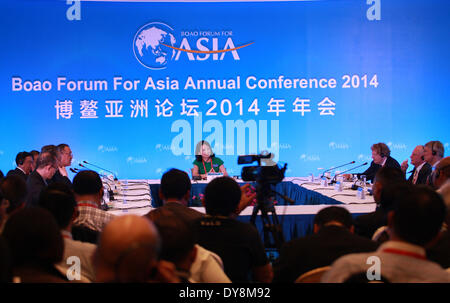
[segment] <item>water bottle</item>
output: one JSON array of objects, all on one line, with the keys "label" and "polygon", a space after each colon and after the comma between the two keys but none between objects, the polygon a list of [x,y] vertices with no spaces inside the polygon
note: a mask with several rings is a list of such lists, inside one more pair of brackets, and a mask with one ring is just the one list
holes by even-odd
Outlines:
[{"label": "water bottle", "polygon": [[338,181],[335,183],[335,190],[339,192],[342,192],[343,188],[342,186],[342,182]]},{"label": "water bottle", "polygon": [[366,186],[366,175],[361,175],[360,179],[361,177],[361,181],[362,183],[361,185],[364,189]]},{"label": "water bottle", "polygon": [[364,188],[360,187],[359,187],[357,191],[357,196],[358,198],[363,200],[364,198],[365,200],[365,193]]},{"label": "water bottle", "polygon": [[104,183],[104,188],[103,186],[104,191],[103,200],[103,204],[108,204],[110,201],[110,196],[109,189]]},{"label": "water bottle", "polygon": [[122,188],[123,200],[123,204],[127,204],[127,197],[126,197],[128,193],[128,182],[129,181],[125,180],[124,179]]}]

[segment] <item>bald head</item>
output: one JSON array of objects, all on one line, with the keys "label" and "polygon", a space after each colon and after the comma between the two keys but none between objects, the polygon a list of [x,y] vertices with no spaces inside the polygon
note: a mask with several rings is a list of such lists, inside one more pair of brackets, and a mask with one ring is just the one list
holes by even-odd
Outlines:
[{"label": "bald head", "polygon": [[410,157],[411,161],[412,164],[416,167],[421,165],[424,161],[424,146],[420,145],[419,145],[415,147]]},{"label": "bald head", "polygon": [[157,261],[160,242],[158,233],[152,222],[146,218],[134,215],[124,215],[116,218],[109,222],[102,232],[96,255],[97,279],[98,282],[143,282],[149,279],[149,272],[153,267]]}]

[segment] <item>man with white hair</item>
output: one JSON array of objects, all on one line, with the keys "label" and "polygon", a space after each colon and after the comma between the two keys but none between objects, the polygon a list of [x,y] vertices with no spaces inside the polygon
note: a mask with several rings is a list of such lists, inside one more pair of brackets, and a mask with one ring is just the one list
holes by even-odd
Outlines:
[{"label": "man with white hair", "polygon": [[[431,165],[425,161],[424,156],[424,150],[425,152],[424,146],[418,144],[414,149],[410,157],[411,163],[414,167],[410,176],[407,181],[412,184],[426,184],[427,179],[431,172]],[[401,169],[405,175],[408,167],[408,160],[404,160],[401,165]]]},{"label": "man with white hair", "polygon": [[432,166],[432,172],[428,178],[427,183],[428,185],[433,186],[433,180],[436,168],[440,161],[443,159],[444,155],[444,145],[439,141],[430,141],[424,145],[424,160]]},{"label": "man with white hair", "polygon": [[424,155],[425,161],[427,161],[431,166],[432,164],[433,170],[434,170],[439,162],[441,161],[444,156],[444,148],[443,144],[439,141],[429,141],[429,142],[425,144],[424,151]]}]

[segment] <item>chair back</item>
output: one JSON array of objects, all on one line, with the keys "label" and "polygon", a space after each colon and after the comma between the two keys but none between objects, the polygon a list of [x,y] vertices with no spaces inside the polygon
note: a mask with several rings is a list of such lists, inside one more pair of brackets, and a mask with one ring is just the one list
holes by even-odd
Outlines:
[{"label": "chair back", "polygon": [[309,271],[299,276],[295,281],[295,283],[318,283],[320,282],[323,275],[324,274],[330,269],[330,266],[326,266],[318,268]]}]

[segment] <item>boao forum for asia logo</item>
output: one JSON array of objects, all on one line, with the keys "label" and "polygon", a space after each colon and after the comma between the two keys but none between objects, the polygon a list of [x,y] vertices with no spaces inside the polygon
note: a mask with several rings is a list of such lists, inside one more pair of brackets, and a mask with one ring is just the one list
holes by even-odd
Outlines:
[{"label": "boao forum for asia logo", "polygon": [[190,31],[181,31],[180,36],[182,37],[180,42],[177,41],[174,29],[168,25],[160,22],[152,22],[143,26],[136,32],[133,42],[133,49],[135,57],[144,67],[155,70],[166,69],[170,61],[178,61],[183,54],[187,57],[189,61],[203,61],[207,60],[220,61],[229,53],[234,60],[240,60],[238,50],[253,44],[253,42],[235,47],[232,31],[204,31],[200,30]]}]

